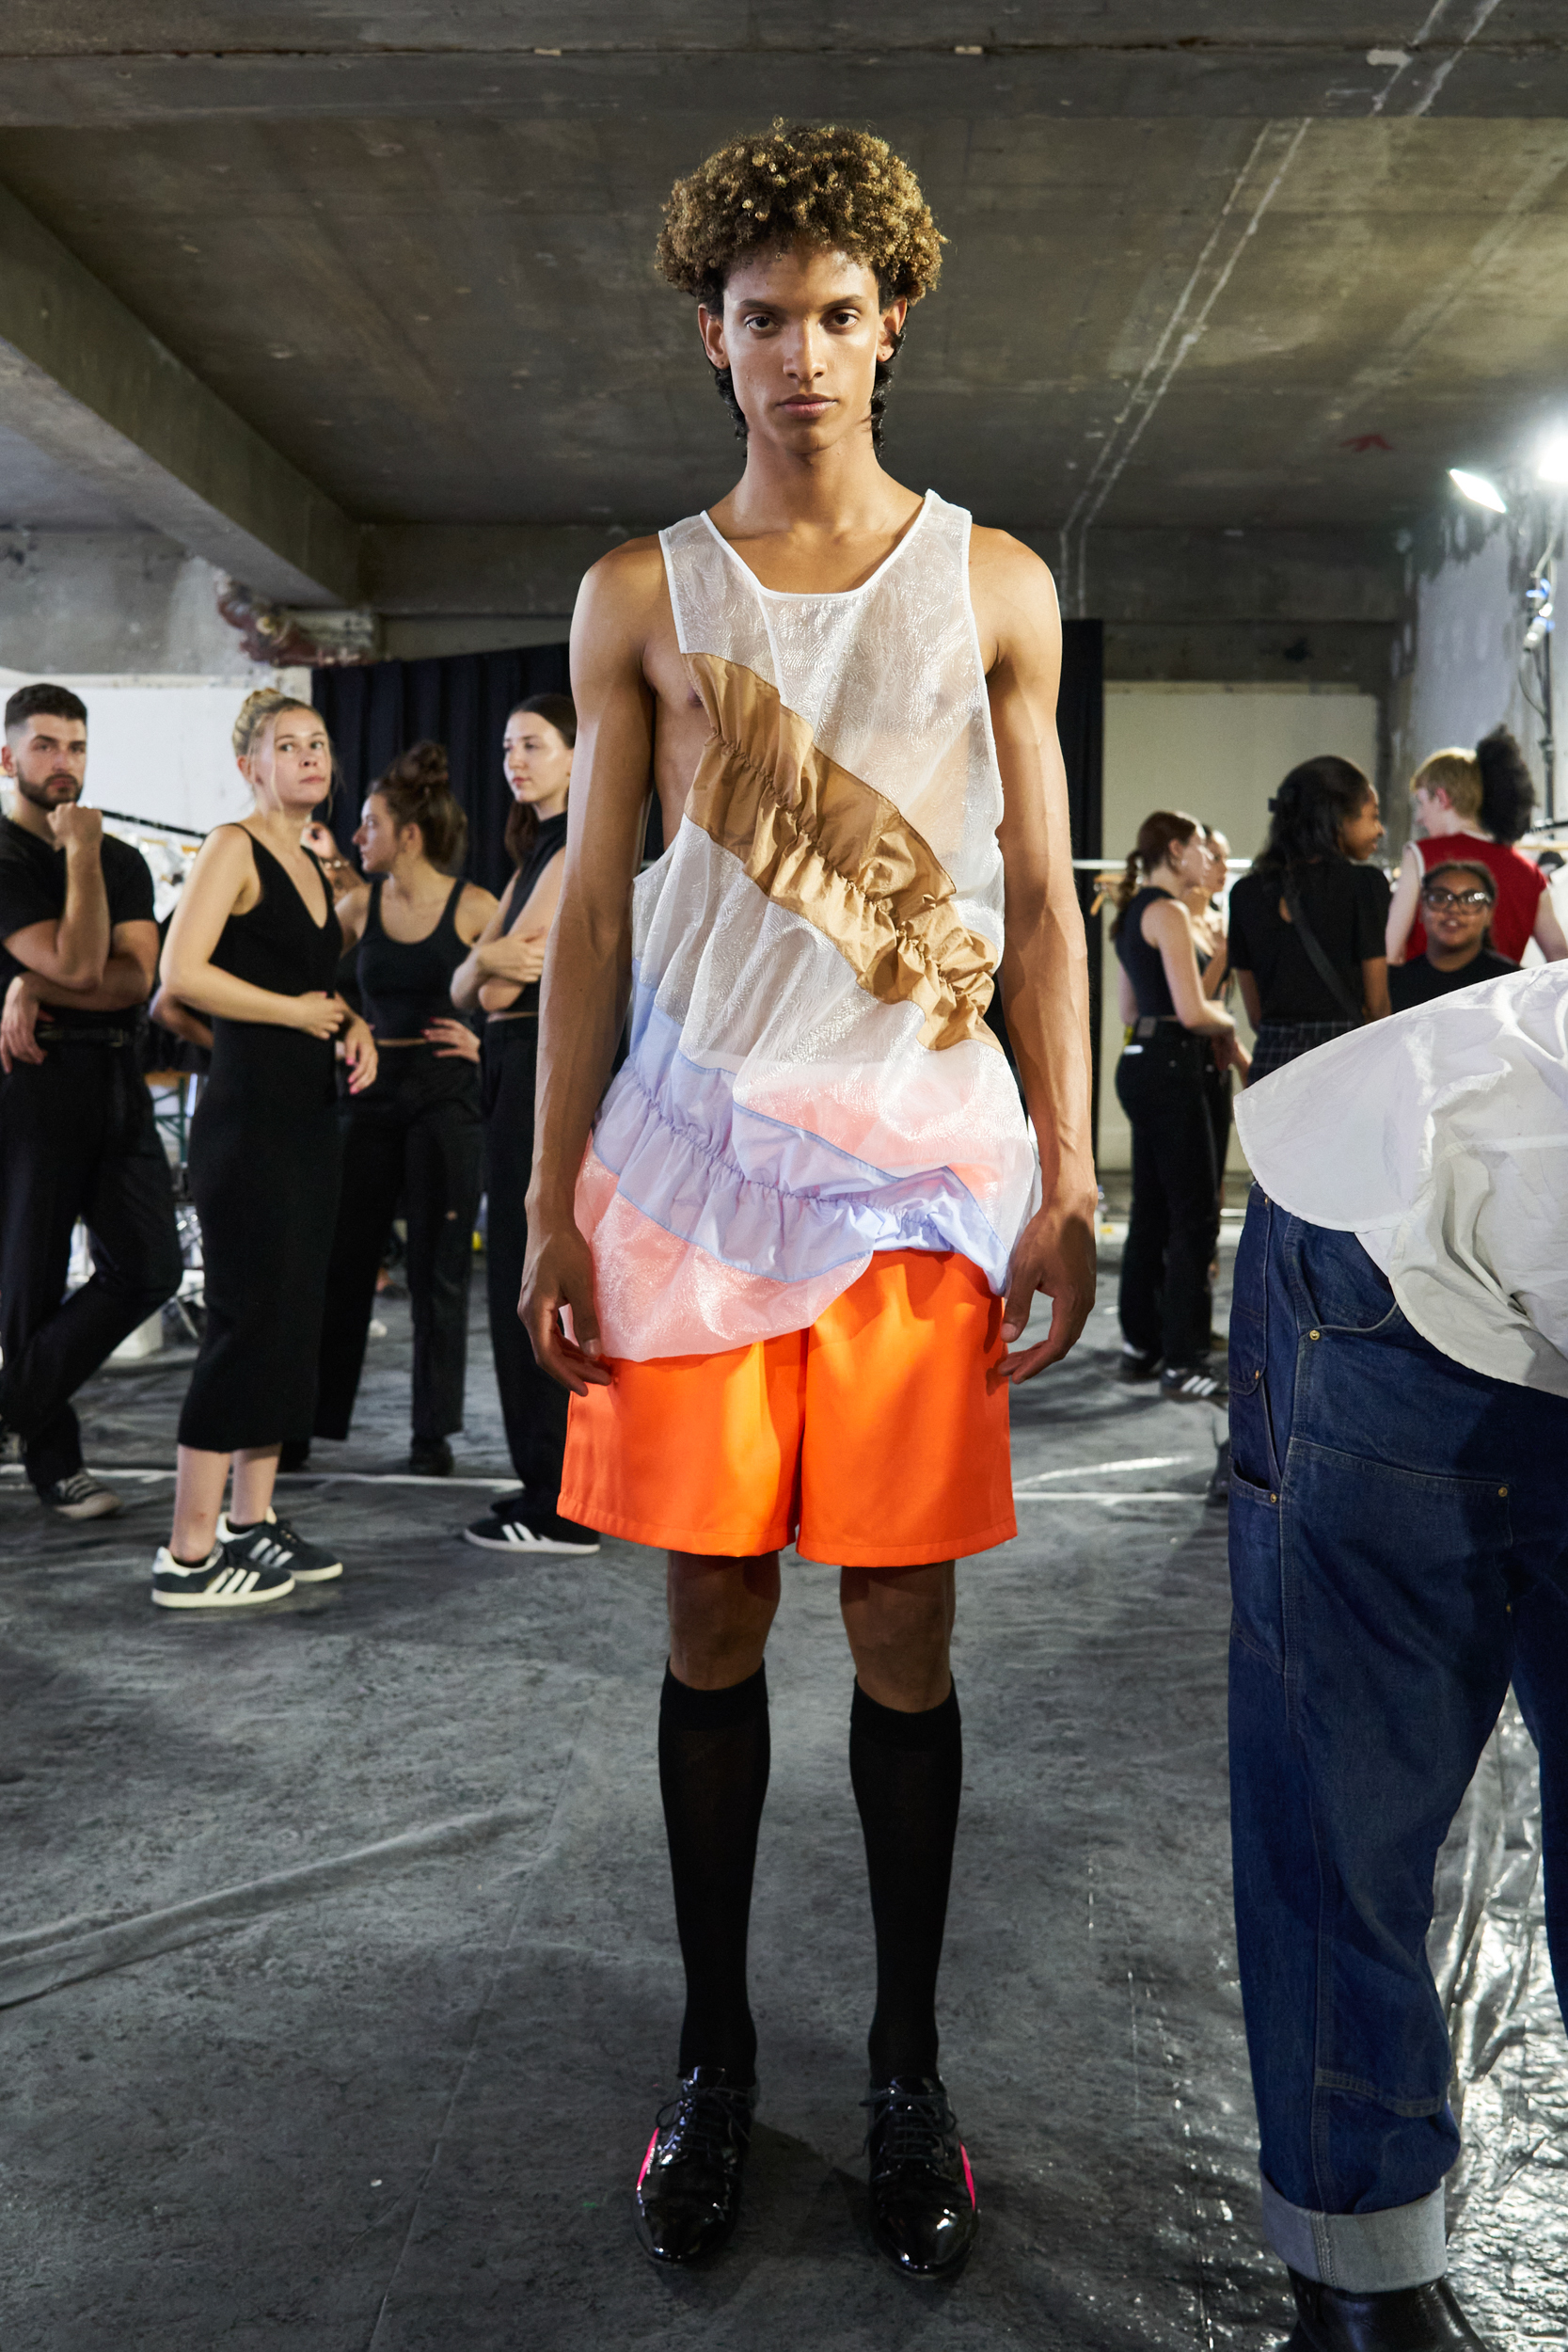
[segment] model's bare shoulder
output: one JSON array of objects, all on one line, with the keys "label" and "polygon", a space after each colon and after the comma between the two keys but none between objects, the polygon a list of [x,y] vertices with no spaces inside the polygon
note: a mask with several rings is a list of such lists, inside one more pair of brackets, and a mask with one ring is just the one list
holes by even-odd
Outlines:
[{"label": "model's bare shoulder", "polygon": [[1043,559],[1011,534],[1002,530],[975,527],[971,533],[970,564],[971,596],[988,672],[1006,658],[1031,667],[1059,660],[1060,618],[1053,576]]},{"label": "model's bare shoulder", "polygon": [[631,539],[598,559],[583,577],[577,598],[572,627],[573,674],[577,688],[591,691],[593,681],[611,678],[632,661],[641,666],[648,650],[673,636],[673,623],[662,554],[657,536]]}]

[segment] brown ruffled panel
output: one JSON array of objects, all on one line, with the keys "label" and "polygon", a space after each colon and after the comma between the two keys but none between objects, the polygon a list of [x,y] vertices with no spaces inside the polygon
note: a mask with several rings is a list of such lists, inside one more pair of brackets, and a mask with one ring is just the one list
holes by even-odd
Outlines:
[{"label": "brown ruffled panel", "polygon": [[997,1046],[984,1015],[994,986],[990,943],[963,925],[954,907],[954,884],[935,854],[893,803],[817,749],[805,721],[782,705],[776,689],[747,667],[709,654],[687,658],[714,730],[701,756],[685,814],[736,859],[771,901],[796,914],[833,944],[849,962],[861,988],[881,1004],[914,1003],[926,1015],[918,1042],[936,1050],[971,1039]]}]

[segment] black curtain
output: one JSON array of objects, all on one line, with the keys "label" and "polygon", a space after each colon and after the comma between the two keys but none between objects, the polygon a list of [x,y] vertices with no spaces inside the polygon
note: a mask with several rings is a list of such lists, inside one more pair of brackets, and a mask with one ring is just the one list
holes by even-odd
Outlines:
[{"label": "black curtain", "polygon": [[[1058,731],[1067,774],[1073,858],[1101,859],[1103,852],[1103,623],[1085,619],[1063,622],[1063,662],[1057,711]],[[1092,1059],[1094,1148],[1098,1156],[1102,987],[1101,934],[1104,917],[1088,915],[1093,898],[1094,874],[1080,871],[1075,877],[1087,931]]]},{"label": "black curtain", "polygon": [[499,895],[513,871],[502,842],[512,801],[502,771],[500,747],[507,718],[517,702],[540,691],[569,692],[568,650],[564,643],[529,648],[312,670],[311,697],[334,741],[339,779],[330,814],[331,829],[348,852],[366,790],[396,755],[420,738],[437,740],[447,749],[453,790],[469,821],[466,876]]}]

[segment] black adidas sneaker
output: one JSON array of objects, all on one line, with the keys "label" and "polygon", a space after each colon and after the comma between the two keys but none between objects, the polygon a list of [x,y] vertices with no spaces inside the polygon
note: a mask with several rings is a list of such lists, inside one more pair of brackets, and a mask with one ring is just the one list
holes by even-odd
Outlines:
[{"label": "black adidas sneaker", "polygon": [[342,1575],[342,1563],[333,1552],[307,1541],[270,1508],[265,1519],[249,1526],[234,1527],[226,1515],[217,1521],[217,1539],[232,1563],[283,1568],[298,1582],[326,1581]]},{"label": "black adidas sneaker", "polygon": [[237,1561],[230,1557],[230,1547],[219,1542],[204,1561],[190,1566],[179,1563],[167,1546],[159,1549],[153,1566],[151,1598],[154,1604],[165,1608],[217,1610],[258,1604],[283,1597],[294,1590],[294,1578],[286,1566]]}]

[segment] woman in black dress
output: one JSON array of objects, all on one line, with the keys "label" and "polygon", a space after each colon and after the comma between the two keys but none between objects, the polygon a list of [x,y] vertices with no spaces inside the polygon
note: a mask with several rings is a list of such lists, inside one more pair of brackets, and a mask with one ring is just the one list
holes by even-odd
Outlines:
[{"label": "woman in black dress", "polygon": [[[481,1185],[483,1144],[476,1034],[451,1011],[451,977],[498,908],[490,892],[452,875],[465,857],[467,820],[450,787],[447,756],[440,744],[422,740],[399,756],[367,794],[356,840],[367,880],[345,890],[336,908],[343,934],[357,949],[356,985],[380,1057],[375,1083],[355,1097],[346,1119],[342,1189],[327,1280],[314,1428],[316,1437],[343,1440],[349,1432],[382,1259],[402,1200],[407,1226],[407,1279],[414,1334],[410,1470],[419,1475],[450,1475],[453,1464],[448,1437],[463,1425],[473,1232]],[[303,1464],[302,1448],[290,1450],[289,1465]]]},{"label": "woman in black dress", "polygon": [[1287,773],[1272,801],[1270,835],[1249,872],[1235,884],[1229,901],[1229,960],[1257,1035],[1247,1084],[1256,1082],[1311,1049],[1389,1011],[1386,940],[1390,891],[1382,872],[1368,863],[1384,833],[1375,789],[1363,771],[1346,758],[1324,755],[1302,763]]},{"label": "woman in black dress", "polygon": [[493,918],[452,979],[451,999],[461,1010],[483,1010],[482,1073],[487,1174],[486,1262],[490,1331],[509,1451],[522,1491],[503,1497],[466,1533],[481,1548],[517,1552],[593,1552],[599,1548],[595,1532],[561,1518],[558,1511],[568,1396],[537,1364],[517,1311],[527,1244],[526,1198],[531,1174],[540,976],[562,878],[576,713],[566,694],[539,694],[519,704],[509,718],[503,746],[506,776],[515,800],[506,839],[516,868]]},{"label": "woman in black dress", "polygon": [[1205,1074],[1217,1056],[1228,1067],[1238,1053],[1230,1014],[1204,993],[1185,894],[1210,873],[1209,855],[1198,821],[1182,812],[1156,811],[1144,821],[1117,894],[1119,911],[1111,928],[1118,961],[1118,1003],[1129,1034],[1116,1073],[1116,1089],[1132,1129],[1132,1197],[1117,1299],[1123,1340],[1120,1377],[1131,1380],[1160,1378],[1162,1395],[1181,1403],[1222,1404],[1226,1395],[1225,1378],[1211,1365],[1212,1269],[1219,1230],[1219,1186],[1213,1125]]},{"label": "woman in black dress", "polygon": [[[170,994],[213,1023],[213,1068],[191,1130],[190,1182],[202,1230],[207,1325],[181,1420],[173,1534],[154,1562],[152,1600],[163,1607],[224,1608],[279,1597],[298,1580],[320,1581],[341,1574],[341,1563],[277,1520],[271,1501],[281,1440],[309,1434],[325,1282],[338,1199],[340,1151],[334,1041],[341,1036],[351,1092],[373,1080],[376,1052],[368,1027],[332,990],[342,942],[329,889],[317,859],[300,844],[301,826],[330,789],[331,748],[316,711],[273,690],[248,696],[233,729],[237,761],[255,796],[251,817],[210,834],[187,879],[164,950],[162,978]],[[234,1483],[228,1518],[219,1515],[231,1461]]]}]

